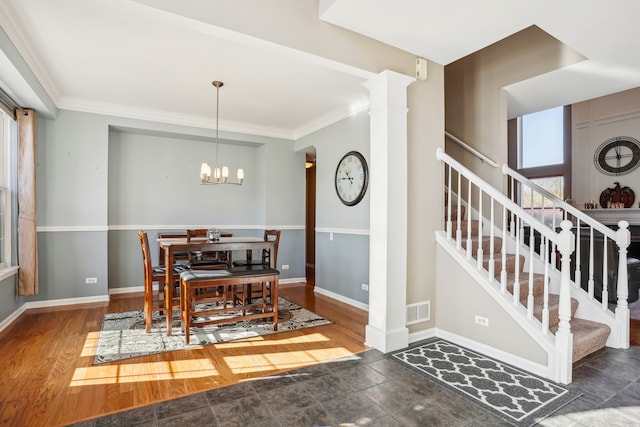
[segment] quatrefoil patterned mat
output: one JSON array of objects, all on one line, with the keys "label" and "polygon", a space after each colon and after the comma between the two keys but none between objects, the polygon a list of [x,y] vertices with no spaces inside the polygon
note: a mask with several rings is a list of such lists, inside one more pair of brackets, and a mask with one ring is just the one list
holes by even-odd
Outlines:
[{"label": "quatrefoil patterned mat", "polygon": [[475,352],[443,340],[438,340],[392,353],[391,358],[401,362],[412,370],[446,388],[467,400],[479,404],[482,408],[515,426],[531,426],[581,395],[577,392],[571,391],[562,386],[519,369],[499,362]]}]

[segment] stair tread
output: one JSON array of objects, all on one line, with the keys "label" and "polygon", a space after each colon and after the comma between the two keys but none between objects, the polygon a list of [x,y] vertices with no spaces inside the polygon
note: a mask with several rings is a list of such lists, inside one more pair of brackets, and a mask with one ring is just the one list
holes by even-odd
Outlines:
[{"label": "stair tread", "polygon": [[[520,286],[520,300],[528,298],[529,288],[529,283],[530,277],[529,272],[520,272],[518,279]],[[544,280],[545,282],[544,274],[533,273],[533,293],[534,297],[541,296],[544,292]],[[512,272],[507,272],[506,282],[507,280],[507,290],[513,294],[513,290],[515,278],[515,274]],[[496,275],[498,280],[500,280],[499,271]]]},{"label": "stair tread", "polygon": [[[605,347],[611,330],[609,326],[604,324],[584,319],[572,318],[570,322],[571,332],[573,336],[573,353],[572,361],[575,362],[596,351]],[[556,334],[558,327],[556,324],[550,331]]]}]

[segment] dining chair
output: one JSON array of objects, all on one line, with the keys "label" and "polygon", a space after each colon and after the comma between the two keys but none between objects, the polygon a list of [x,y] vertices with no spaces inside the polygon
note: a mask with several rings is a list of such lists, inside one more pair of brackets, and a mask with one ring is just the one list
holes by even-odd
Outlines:
[{"label": "dining chair", "polygon": [[[281,231],[279,230],[264,230],[264,241],[274,241],[273,253],[268,249],[263,249],[261,255],[261,259],[253,259],[251,255],[251,251],[247,251],[247,259],[243,260],[238,260],[233,262],[233,267],[246,267],[253,270],[260,269],[271,269],[271,256],[273,256],[273,264],[277,269],[277,256]],[[260,297],[264,299],[270,297],[273,284],[267,283],[259,287],[247,286],[246,293],[244,289],[242,294],[236,297],[243,299],[243,304],[249,303],[253,298]]]},{"label": "dining chair", "polygon": [[[186,233],[176,232],[172,232],[166,233],[162,232],[157,234],[159,239],[170,238],[182,238],[186,239],[187,235]],[[188,251],[179,251],[174,253],[174,259],[178,264],[182,263],[186,264],[188,260]],[[159,253],[159,258],[160,264],[164,264],[164,258],[162,253]]]},{"label": "dining chair", "polygon": [[[219,269],[230,268],[232,264],[232,255],[231,251],[210,251],[206,252],[200,251],[188,251],[188,262],[190,267],[194,269],[206,270],[209,269]],[[203,237],[207,236],[208,229],[186,229],[187,242],[190,242],[192,238]],[[233,233],[221,233],[220,237],[232,237]]]},{"label": "dining chair", "polygon": [[[147,233],[139,230],[138,234],[141,244],[144,273],[144,312],[145,330],[149,333],[151,329],[152,311],[158,311],[162,312],[167,311],[167,316],[172,315],[173,309],[180,309],[179,277],[180,273],[189,270],[188,266],[183,264],[174,264],[173,268],[177,279],[171,286],[165,286],[166,271],[164,266],[153,266],[151,261],[150,250]],[[166,307],[164,295],[165,292],[171,292],[172,307]],[[153,283],[158,283],[159,289],[157,295],[154,294],[153,287]]]},{"label": "dining chair", "polygon": [[[271,251],[268,249],[262,249],[261,259],[252,259],[250,251],[247,251],[247,259],[234,261],[232,266],[237,267],[252,266],[254,267],[259,266],[270,267],[271,255]],[[277,256],[281,231],[279,230],[264,230],[264,241],[273,241],[274,243],[273,259],[275,268],[277,268]]]}]

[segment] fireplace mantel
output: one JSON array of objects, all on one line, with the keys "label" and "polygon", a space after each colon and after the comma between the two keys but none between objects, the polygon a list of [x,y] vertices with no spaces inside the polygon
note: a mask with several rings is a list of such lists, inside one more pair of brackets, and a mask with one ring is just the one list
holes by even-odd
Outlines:
[{"label": "fireplace mantel", "polygon": [[636,208],[626,208],[622,209],[588,209],[581,211],[606,225],[615,225],[622,220],[626,220],[631,225],[640,225],[640,209]]}]

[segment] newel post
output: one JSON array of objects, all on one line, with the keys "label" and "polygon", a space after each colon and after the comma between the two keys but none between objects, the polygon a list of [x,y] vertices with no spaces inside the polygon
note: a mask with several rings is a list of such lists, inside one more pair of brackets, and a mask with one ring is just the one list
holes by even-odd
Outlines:
[{"label": "newel post", "polygon": [[559,326],[555,336],[556,344],[556,348],[559,354],[559,381],[566,384],[570,383],[572,378],[572,365],[573,343],[570,325],[571,315],[571,297],[570,258],[575,248],[575,238],[571,229],[573,224],[567,220],[561,222],[561,230],[558,236],[557,250],[561,253],[561,277],[559,303]]},{"label": "newel post", "polygon": [[627,258],[627,249],[630,243],[630,232],[628,228],[629,223],[623,220],[618,223],[619,228],[616,232],[616,242],[619,248],[619,259],[617,281],[617,306],[615,310],[615,316],[619,331],[618,336],[618,343],[619,348],[629,348],[630,342],[629,336],[630,320],[630,312],[628,306],[628,281]]}]

